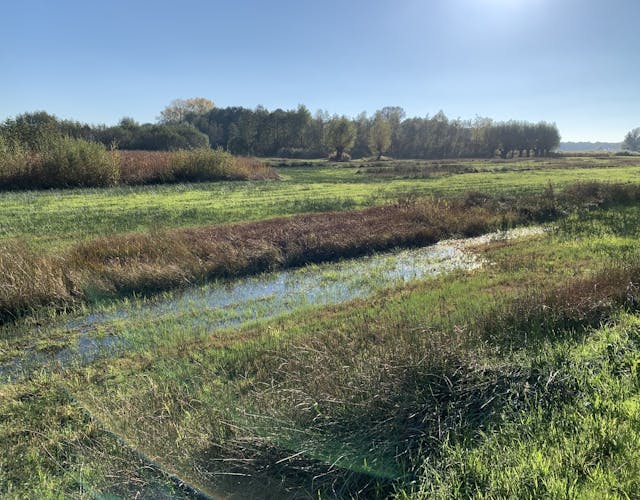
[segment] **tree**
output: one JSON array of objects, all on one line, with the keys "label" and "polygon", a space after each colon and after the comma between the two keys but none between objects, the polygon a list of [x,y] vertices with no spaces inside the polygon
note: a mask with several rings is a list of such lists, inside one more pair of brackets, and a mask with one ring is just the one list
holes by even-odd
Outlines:
[{"label": "tree", "polygon": [[47,145],[51,139],[61,135],[60,128],[60,122],[55,116],[42,111],[30,113],[25,113],[17,116],[13,119],[7,119],[0,127],[0,135],[3,135],[8,142],[22,145],[30,150],[46,149]]},{"label": "tree", "polygon": [[207,113],[216,107],[215,105],[211,100],[200,97],[185,99],[176,99],[162,111],[158,121],[164,124],[175,124],[184,122],[189,115],[201,115]]},{"label": "tree", "polygon": [[560,142],[560,135],[555,123],[551,124],[544,122],[540,122],[535,125],[535,134],[536,136],[534,152],[536,156],[542,156],[546,157],[550,152],[558,147]]},{"label": "tree", "polygon": [[356,127],[354,123],[345,116],[340,117],[334,116],[327,124],[326,140],[329,147],[336,152],[336,161],[342,161],[344,153],[353,147],[356,137]]},{"label": "tree", "polygon": [[396,154],[397,144],[400,142],[400,125],[405,118],[406,114],[403,108],[398,106],[388,106],[382,108],[380,112],[390,125],[391,129],[391,142],[390,150],[395,157]]},{"label": "tree", "polygon": [[370,130],[369,139],[369,147],[371,152],[377,154],[377,160],[380,160],[384,152],[388,150],[391,145],[391,132],[392,134],[391,126],[388,120],[384,118],[381,112],[377,112],[375,116]]},{"label": "tree", "polygon": [[622,144],[622,148],[627,150],[634,151],[640,151],[640,127],[632,130],[627,133],[624,140]]}]

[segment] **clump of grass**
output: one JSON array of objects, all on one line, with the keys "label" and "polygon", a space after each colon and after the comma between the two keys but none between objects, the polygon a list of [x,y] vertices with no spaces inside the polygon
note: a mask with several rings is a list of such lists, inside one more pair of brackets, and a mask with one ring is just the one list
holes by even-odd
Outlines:
[{"label": "clump of grass", "polygon": [[74,302],[73,294],[74,290],[68,281],[67,270],[62,262],[55,258],[38,256],[26,243],[18,241],[3,243],[0,247],[0,322],[5,322],[40,307],[60,307]]},{"label": "clump of grass", "polygon": [[196,182],[218,180],[236,180],[245,179],[247,178],[234,168],[235,164],[233,155],[221,149],[200,148],[200,149],[178,151],[174,153],[171,159],[168,173],[168,180],[175,182]]},{"label": "clump of grass", "polygon": [[536,377],[514,387],[520,395],[518,407],[511,405],[498,393],[497,423],[480,434],[469,429],[451,429],[435,455],[425,457],[418,479],[413,487],[407,486],[398,498],[463,498],[472,497],[495,498],[548,498],[633,497],[640,485],[637,426],[640,422],[638,399],[638,352],[640,345],[638,315],[616,314],[612,324],[588,332],[584,342],[548,344],[533,357],[519,361],[515,359],[500,368],[503,373],[514,372],[518,365],[538,373]]},{"label": "clump of grass", "polygon": [[117,153],[120,160],[121,177],[120,182],[126,185],[136,185],[161,183],[167,177],[167,173],[170,169],[170,165],[172,153],[164,151],[144,151],[124,150]]},{"label": "clump of grass", "polygon": [[171,152],[147,151],[119,151],[121,170],[121,184],[130,185],[187,182],[221,181],[228,180],[278,180],[279,176],[274,169],[254,158],[236,157],[221,149],[200,148],[192,150],[182,150]]}]

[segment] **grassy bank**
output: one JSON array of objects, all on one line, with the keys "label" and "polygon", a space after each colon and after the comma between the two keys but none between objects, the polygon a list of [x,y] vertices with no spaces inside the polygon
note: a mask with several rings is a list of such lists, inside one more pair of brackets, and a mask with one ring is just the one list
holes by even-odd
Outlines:
[{"label": "grassy bank", "polygon": [[[559,170],[552,187],[525,169],[505,192],[500,175],[515,177],[513,172],[465,173],[407,181],[388,179],[363,182],[353,169],[291,167],[283,171],[283,186],[307,178],[306,188],[283,200],[298,200],[325,182],[344,196],[351,187],[359,196],[386,185],[386,194],[404,192],[401,201],[365,210],[303,215],[284,219],[118,235],[63,246],[66,250],[41,256],[22,243],[8,242],[4,292],[18,290],[48,306],[47,289],[66,294],[60,304],[146,289],[182,286],[200,280],[359,254],[373,247],[420,244],[452,234],[463,235],[535,220],[554,220],[555,231],[521,241],[487,243],[472,250],[485,262],[484,268],[401,285],[347,303],[320,308],[300,304],[270,320],[257,318],[238,327],[216,328],[217,313],[196,308],[128,319],[118,314],[121,303],[110,304],[113,319],[101,325],[72,316],[25,319],[2,327],[0,357],[3,361],[40,352],[54,353],[78,342],[78,328],[90,339],[112,337],[126,341],[128,348],[82,364],[38,369],[38,357],[24,379],[0,384],[0,497],[192,495],[194,490],[177,490],[169,474],[214,496],[275,498],[346,497],[376,498],[633,497],[640,488],[638,466],[640,324],[638,318],[640,275],[640,192],[636,184],[584,183],[557,188],[573,176],[605,176],[607,168]],[[447,199],[422,201],[401,186],[429,190],[447,180]],[[203,196],[209,184],[170,188],[175,195]],[[243,188],[274,194],[281,186],[248,184]],[[636,167],[611,167],[610,171],[632,180]],[[77,200],[100,196],[105,204],[113,194],[86,190]],[[460,191],[473,178],[489,189]],[[50,276],[36,287],[34,272]],[[227,196],[241,196],[229,182]]]},{"label": "grassy bank", "polygon": [[[637,460],[635,399],[639,396],[636,373],[638,319],[634,317],[640,269],[628,245],[637,239],[638,224],[632,222],[636,209],[617,209],[568,224],[560,235],[478,249],[495,264],[482,272],[433,280],[385,292],[373,298],[224,335],[216,333],[176,349],[166,345],[84,370],[70,386],[81,402],[137,448],[179,471],[182,477],[212,492],[248,490],[258,495],[359,496],[532,496],[600,492],[604,495],[630,494],[638,488],[634,464]],[[603,229],[600,237],[586,236],[587,220]],[[607,231],[607,220],[628,221],[616,231]],[[492,467],[491,453],[500,454],[501,468]],[[547,456],[526,447],[538,443]],[[619,425],[625,440],[614,435]]]},{"label": "grassy bank", "polygon": [[581,184],[568,187],[558,194],[549,189],[544,195],[518,198],[494,197],[472,191],[458,200],[442,201],[409,201],[357,211],[296,216],[289,218],[237,224],[108,237],[76,245],[60,256],[38,256],[22,245],[5,245],[0,254],[0,268],[3,278],[0,284],[0,317],[4,322],[43,306],[58,308],[136,293],[152,293],[214,279],[246,275],[277,269],[356,256],[392,248],[431,244],[448,237],[467,237],[518,224],[553,220],[565,211],[583,207],[633,203],[640,198],[640,190],[636,185]]}]

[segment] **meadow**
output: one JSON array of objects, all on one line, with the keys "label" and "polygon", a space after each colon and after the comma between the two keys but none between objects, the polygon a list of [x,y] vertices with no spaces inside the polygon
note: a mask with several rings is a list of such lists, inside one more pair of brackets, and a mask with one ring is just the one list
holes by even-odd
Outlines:
[{"label": "meadow", "polygon": [[[94,289],[92,300],[52,304],[46,300],[0,326],[0,444],[0,494],[7,497],[62,497],[145,496],[259,498],[502,498],[506,497],[633,498],[639,487],[640,258],[637,249],[640,232],[640,162],[633,158],[578,158],[512,161],[354,162],[348,165],[274,160],[280,181],[248,181],[2,193],[2,259],[31,252],[44,269],[60,269],[72,254],[76,267],[59,282],[76,299],[80,291],[69,284],[80,275],[110,276],[113,294]],[[422,263],[397,248],[430,245],[446,238],[463,238],[524,225],[536,225],[531,232],[446,244]],[[183,262],[216,262],[233,253],[235,272],[184,274]],[[133,270],[152,282],[173,269],[184,282],[130,288]],[[467,264],[442,267],[451,257]],[[39,270],[24,263],[26,275]],[[317,279],[317,294],[306,280]],[[392,274],[407,267],[413,274]]]},{"label": "meadow", "polygon": [[[640,178],[640,165],[632,158],[609,157],[609,160],[596,158],[589,160],[570,158],[563,170],[554,160],[542,161],[536,169],[521,167],[528,162],[494,160],[488,161],[468,160],[479,171],[424,179],[382,177],[363,173],[370,162],[353,162],[345,165],[322,162],[298,162],[276,160],[268,162],[280,168],[281,182],[221,182],[140,186],[124,186],[111,188],[7,192],[0,197],[0,241],[18,238],[43,251],[57,251],[78,241],[114,234],[264,219],[310,212],[343,211],[382,204],[409,197],[450,197],[472,191],[494,194],[508,194],[517,195],[543,192],[550,184],[556,188],[580,181],[637,182]],[[399,165],[416,165],[424,162],[400,161]]]}]

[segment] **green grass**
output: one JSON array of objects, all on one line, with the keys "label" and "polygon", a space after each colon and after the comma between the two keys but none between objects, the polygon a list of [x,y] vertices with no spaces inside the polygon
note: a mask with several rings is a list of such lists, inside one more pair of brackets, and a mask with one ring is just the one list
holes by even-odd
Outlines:
[{"label": "green grass", "polygon": [[[602,236],[600,243],[608,251],[595,258],[590,250],[591,238],[575,241],[575,234],[486,249],[483,253],[497,264],[483,272],[439,279],[383,293],[371,299],[308,314],[303,320],[297,315],[235,332],[214,333],[208,338],[194,332],[192,343],[185,342],[184,322],[179,318],[162,326],[165,332],[181,329],[175,348],[165,341],[156,348],[82,371],[70,386],[81,402],[138,449],[177,469],[182,477],[212,492],[229,487],[205,472],[252,473],[262,480],[271,476],[247,466],[243,459],[273,463],[302,451],[304,457],[283,462],[275,475],[284,478],[286,488],[308,487],[305,470],[322,473],[345,494],[355,488],[388,493],[408,479],[436,460],[461,438],[473,443],[486,434],[503,427],[493,427],[515,399],[525,426],[541,411],[535,397],[549,379],[535,376],[567,367],[560,354],[589,345],[588,335],[556,330],[556,336],[517,341],[493,340],[486,344],[469,343],[464,331],[483,317],[492,323],[510,299],[499,291],[516,288],[526,299],[532,287],[541,291],[554,283],[594,272],[610,258],[620,257],[618,241],[607,247],[611,235]],[[487,407],[487,418],[459,412],[469,404],[476,410],[500,390],[505,382],[506,397]],[[440,449],[430,449],[439,431],[449,435]],[[452,394],[442,382],[444,375],[461,383]],[[423,413],[437,395],[441,414]],[[404,371],[414,363],[422,378],[415,379]],[[413,418],[417,425],[413,439],[405,433]],[[421,484],[411,495],[433,490],[431,484]],[[314,486],[328,494],[328,484],[317,480]],[[526,384],[531,385],[532,407],[528,407]],[[478,388],[487,389],[479,395],[487,398],[477,403]],[[516,427],[511,434],[523,434],[523,427]],[[327,472],[328,464],[335,464],[332,475]],[[602,219],[616,218],[613,210]],[[547,491],[533,487],[532,494]],[[447,479],[456,485],[457,476]],[[506,346],[505,353],[494,350]]]},{"label": "green grass", "polygon": [[640,489],[640,382],[638,375],[640,359],[640,319],[638,315],[622,314],[613,318],[611,324],[591,331],[580,341],[564,341],[548,344],[534,355],[515,356],[508,365],[497,366],[501,373],[516,375],[523,372],[538,378],[530,387],[522,386],[509,389],[522,392],[511,396],[522,401],[516,411],[506,405],[500,411],[495,423],[481,433],[463,432],[456,436],[446,436],[437,456],[425,460],[422,474],[417,487],[404,490],[400,496],[423,498],[466,498],[471,497],[494,498],[633,498]]},{"label": "green grass", "polygon": [[[492,264],[472,273],[461,272],[380,291],[368,298],[322,308],[301,304],[277,318],[214,331],[189,319],[216,320],[215,311],[201,316],[196,308],[150,321],[121,319],[91,333],[96,337],[115,333],[133,342],[130,352],[42,375],[36,370],[23,381],[0,384],[0,495],[14,497],[127,495],[169,487],[165,470],[210,493],[233,492],[238,496],[378,497],[517,498],[634,498],[639,488],[640,432],[640,320],[636,310],[640,207],[634,205],[594,209],[583,207],[556,222],[557,230],[546,236],[487,245],[474,250]],[[11,194],[2,200],[34,201],[34,212],[58,227],[37,241],[42,248],[58,248],[95,234],[99,210],[86,218],[86,231],[69,222],[53,221],[51,205],[68,206],[74,195],[80,215],[82,203],[105,203],[119,193],[125,218],[151,201],[167,213],[189,198],[198,207],[209,194],[215,200],[224,187],[229,203],[214,201],[229,217],[271,217],[288,205],[292,212],[313,202],[367,204],[415,190],[452,196],[472,188],[492,192],[533,192],[579,180],[637,181],[638,167],[595,167],[589,168],[462,174],[418,180],[363,179],[356,168],[286,167],[283,183],[184,186],[79,191],[56,200],[56,192]],[[55,351],[75,341],[64,316],[56,318],[29,317],[2,330],[0,360],[8,359],[35,341],[37,349]],[[205,220],[179,216],[162,224],[205,224]],[[128,231],[104,216],[112,232]],[[99,307],[117,312],[119,303]],[[23,235],[38,233],[37,223]]]},{"label": "green grass", "polygon": [[[40,249],[57,250],[78,241],[111,234],[221,223],[244,220],[255,220],[299,213],[350,209],[376,205],[408,195],[429,195],[450,197],[471,190],[493,193],[529,193],[542,191],[551,183],[556,187],[579,181],[640,182],[640,163],[614,167],[597,166],[596,159],[590,159],[589,167],[561,169],[557,168],[518,171],[470,173],[426,179],[379,179],[358,173],[359,167],[337,167],[333,166],[293,167],[282,169],[282,182],[233,182],[125,187],[99,189],[59,190],[0,194],[0,239],[21,238]],[[496,168],[493,163],[487,161],[487,168]]]}]

